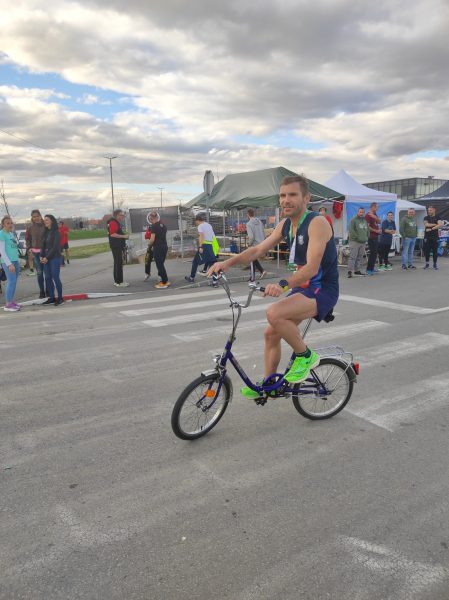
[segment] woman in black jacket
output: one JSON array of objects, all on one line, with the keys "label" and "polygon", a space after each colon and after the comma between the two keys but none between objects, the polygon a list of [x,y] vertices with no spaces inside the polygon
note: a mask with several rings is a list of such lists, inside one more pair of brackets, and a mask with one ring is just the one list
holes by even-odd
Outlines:
[{"label": "woman in black jacket", "polygon": [[[62,284],[60,278],[61,257],[60,240],[60,235],[57,222],[53,215],[45,215],[44,219],[45,229],[42,241],[40,257],[40,261],[44,266],[45,282],[49,297],[43,304],[53,304],[57,306],[63,303],[63,295]],[[55,285],[57,292],[57,299],[55,296]]]}]

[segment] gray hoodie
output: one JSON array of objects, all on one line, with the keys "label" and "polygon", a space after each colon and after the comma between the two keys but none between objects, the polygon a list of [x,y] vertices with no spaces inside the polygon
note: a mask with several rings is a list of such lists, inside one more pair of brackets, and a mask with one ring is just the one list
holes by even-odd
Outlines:
[{"label": "gray hoodie", "polygon": [[254,246],[262,242],[265,238],[265,234],[263,225],[261,221],[256,217],[251,217],[247,223],[246,227],[248,238],[248,246]]}]

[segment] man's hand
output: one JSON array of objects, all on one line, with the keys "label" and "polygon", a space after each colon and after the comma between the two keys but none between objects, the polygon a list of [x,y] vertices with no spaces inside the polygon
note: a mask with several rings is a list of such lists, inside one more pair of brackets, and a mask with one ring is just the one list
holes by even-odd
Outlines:
[{"label": "man's hand", "polygon": [[11,263],[8,267],[8,269],[11,273],[15,273],[15,266],[12,264]]},{"label": "man's hand", "polygon": [[207,273],[207,277],[211,277],[214,274],[218,274],[221,272],[226,272],[230,269],[229,268],[226,264],[227,261],[217,262],[213,264],[210,268]]},{"label": "man's hand", "polygon": [[265,290],[263,294],[264,297],[269,296],[273,297],[277,297],[281,296],[284,292],[280,285],[276,284],[267,284],[269,285],[265,286]]}]

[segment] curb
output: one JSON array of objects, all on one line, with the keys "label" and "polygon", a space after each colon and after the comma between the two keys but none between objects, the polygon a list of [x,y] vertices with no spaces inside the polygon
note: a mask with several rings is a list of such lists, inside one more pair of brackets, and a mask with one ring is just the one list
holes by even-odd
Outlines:
[{"label": "curb", "polygon": [[[63,297],[64,301],[74,301],[92,299],[112,297],[128,295],[133,295],[129,292],[120,292],[118,293],[85,293],[64,295]],[[48,299],[44,298],[45,299],[37,299],[21,302],[20,301],[20,306],[24,306],[41,305]]]}]

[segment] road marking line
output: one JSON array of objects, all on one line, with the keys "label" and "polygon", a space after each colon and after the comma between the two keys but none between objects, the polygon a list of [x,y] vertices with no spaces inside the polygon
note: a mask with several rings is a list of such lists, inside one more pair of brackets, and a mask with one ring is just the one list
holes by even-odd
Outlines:
[{"label": "road marking line", "polygon": [[[223,304],[223,307],[226,308],[226,303],[224,302],[217,301],[217,299],[211,299],[198,302],[179,304],[168,306],[149,307],[142,309],[120,311],[120,314],[128,317],[135,316],[140,316],[149,314],[173,312],[179,310],[196,309],[214,305],[215,306],[219,303]],[[236,300],[241,301],[245,301],[247,297],[237,297]],[[262,300],[262,297],[254,297],[253,300]]]},{"label": "road marking line", "polygon": [[440,347],[449,346],[449,335],[446,335],[433,332],[430,332],[419,336],[411,337],[366,349],[356,353],[356,357],[362,368],[368,365],[369,366],[383,362],[389,362],[392,360],[403,358],[405,359],[412,355],[426,352]]},{"label": "road marking line", "polygon": [[[198,291],[194,292],[174,295],[162,296],[158,295],[157,297],[133,299],[133,300],[110,302],[105,302],[98,305],[105,308],[119,308],[127,306],[131,306],[145,304],[163,303],[168,302],[188,299],[198,297],[206,297],[206,294]],[[220,294],[225,297],[223,290],[207,290],[207,296],[216,295]]]},{"label": "road marking line", "polygon": [[434,409],[442,404],[446,405],[449,399],[449,375],[444,377],[434,377],[408,385],[402,388],[400,392],[391,396],[386,396],[379,402],[378,395],[363,399],[363,405],[359,407],[358,403],[349,407],[348,412],[392,432],[405,420],[413,419],[423,413]]},{"label": "road marking line", "polygon": [[421,307],[380,300],[343,294],[339,296],[339,300],[380,307],[418,314],[431,314],[435,312],[441,312],[449,309],[449,307],[438,309],[425,308]]},{"label": "road marking line", "polygon": [[[326,339],[334,337],[345,336],[384,327],[389,324],[385,322],[372,320],[368,320],[357,323],[329,327],[324,327],[316,332],[316,330],[309,334],[308,338],[313,342],[317,340]],[[213,331],[198,331],[181,334],[172,333],[171,336],[178,340],[186,342],[198,341],[203,339],[210,338],[211,334],[230,334],[230,326],[219,326],[213,328]],[[262,331],[267,324],[266,319],[258,319],[248,323],[244,323],[238,327],[239,334],[243,331],[250,331],[256,329]]]},{"label": "road marking line", "polygon": [[448,578],[449,571],[444,567],[439,565],[429,564],[411,560],[404,555],[385,546],[371,543],[361,539],[341,535],[337,540],[352,557],[355,563],[371,572],[370,579],[375,575],[387,583],[391,593],[387,597],[399,600],[412,600],[416,598],[423,598],[423,594],[433,586],[441,583]]},{"label": "road marking line", "polygon": [[[176,316],[165,319],[164,318],[153,320],[148,320],[142,321],[142,323],[151,327],[161,327],[170,325],[174,325],[196,321],[204,321],[208,319],[212,319],[217,317],[230,316],[228,307],[223,307],[223,309],[218,311],[203,312]],[[245,314],[268,309],[267,308],[268,304],[263,303],[256,306],[251,306],[245,309]],[[207,327],[211,326],[210,322]]]}]

